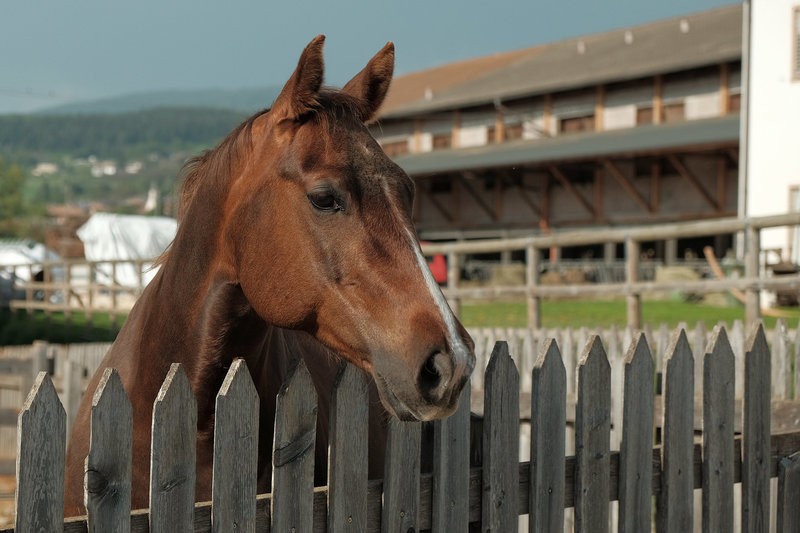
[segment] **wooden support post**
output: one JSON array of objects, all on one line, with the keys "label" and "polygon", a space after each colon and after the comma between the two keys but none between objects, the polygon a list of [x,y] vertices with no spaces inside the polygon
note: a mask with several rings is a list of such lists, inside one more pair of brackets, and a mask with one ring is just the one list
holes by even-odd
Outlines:
[{"label": "wooden support post", "polygon": [[536,296],[534,292],[539,283],[539,250],[533,246],[526,247],[526,274],[527,296],[528,328],[532,330],[537,330],[541,328],[541,298]]},{"label": "wooden support post", "polygon": [[[638,273],[640,250],[640,243],[630,237],[625,240],[625,261],[626,283],[630,284],[638,280]],[[636,330],[641,329],[642,325],[641,300],[641,294],[627,294],[627,326]]]},{"label": "wooden support post", "polygon": [[603,244],[604,254],[604,261],[606,264],[613,263],[616,258],[616,250],[617,242],[607,242]]},{"label": "wooden support post", "polygon": [[668,266],[676,264],[678,253],[678,240],[674,238],[665,240],[665,264]]},{"label": "wooden support post", "polygon": [[663,120],[663,79],[661,75],[656,75],[654,78],[654,91],[652,104],[653,106],[653,124],[660,124]]},{"label": "wooden support post", "polygon": [[[447,288],[451,290],[457,289],[460,276],[460,267],[457,253],[451,252],[447,256],[448,265]],[[456,317],[460,317],[461,303],[460,298],[452,296],[449,299],[449,304]]]},{"label": "wooden support post", "polygon": [[[760,230],[749,225],[745,231],[745,277],[749,279],[754,279],[759,277],[760,237]],[[745,319],[747,329],[752,328],[755,323],[761,318],[760,305],[760,291],[756,288],[747,288],[745,292]]]}]

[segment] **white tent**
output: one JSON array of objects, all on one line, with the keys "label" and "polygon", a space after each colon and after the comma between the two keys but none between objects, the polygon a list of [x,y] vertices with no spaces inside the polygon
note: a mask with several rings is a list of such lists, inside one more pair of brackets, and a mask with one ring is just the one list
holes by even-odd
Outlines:
[{"label": "white tent", "polygon": [[[174,238],[177,228],[177,222],[173,218],[103,213],[96,213],[76,231],[83,244],[86,259],[92,261],[117,260],[144,260],[148,267],[154,259],[164,252]],[[139,285],[139,274],[134,265],[117,265],[115,284],[132,287]],[[111,267],[101,264],[98,270],[98,281],[111,282]],[[147,284],[155,274],[156,269],[146,268],[143,279]]]}]

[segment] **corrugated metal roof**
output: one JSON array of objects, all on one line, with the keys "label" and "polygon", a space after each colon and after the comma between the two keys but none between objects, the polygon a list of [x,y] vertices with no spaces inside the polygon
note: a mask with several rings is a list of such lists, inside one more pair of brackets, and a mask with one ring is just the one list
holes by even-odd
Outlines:
[{"label": "corrugated metal roof", "polygon": [[[741,59],[742,8],[740,3],[701,13],[667,19],[644,25],[566,40],[524,50],[508,55],[476,59],[399,77],[395,82],[394,94],[381,113],[381,118],[393,118],[482,104],[526,96],[683,70]],[[454,81],[437,89],[424,83],[426,77],[434,82],[439,76]],[[415,77],[415,84],[403,79]],[[425,88],[431,89],[426,97]]]},{"label": "corrugated metal roof", "polygon": [[394,159],[410,176],[424,176],[438,173],[465,170],[474,170],[596,157],[634,154],[720,143],[739,142],[739,115],[729,115],[724,117],[688,121],[670,124],[640,126],[620,130],[575,134],[536,140],[522,140],[471,148],[432,151],[427,153],[401,156]]}]

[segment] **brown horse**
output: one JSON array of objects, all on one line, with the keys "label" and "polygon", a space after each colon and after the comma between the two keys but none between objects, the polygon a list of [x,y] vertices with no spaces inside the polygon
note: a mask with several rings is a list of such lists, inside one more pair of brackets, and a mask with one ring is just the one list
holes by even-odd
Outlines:
[{"label": "brown horse", "polygon": [[[413,182],[383,152],[364,125],[375,115],[387,92],[393,72],[394,48],[390,42],[341,90],[323,88],[322,35],[305,47],[296,69],[270,109],[249,118],[215,148],[189,163],[182,186],[180,227],[156,277],[144,291],[87,390],[94,391],[103,368],[116,367],[132,403],[134,424],[132,498],[134,508],[147,507],[152,406],[171,361],[184,364],[198,404],[197,472],[196,499],[210,499],[215,395],[234,356],[244,357],[260,396],[259,491],[269,487],[275,397],[292,354],[300,354],[308,365],[320,394],[320,439],[325,440],[329,388],[337,365],[332,353],[362,368],[372,377],[383,408],[402,419],[424,421],[449,416],[474,365],[471,339],[452,314],[425,262],[411,220]],[[88,452],[91,394],[84,395],[67,451],[66,515],[83,514],[84,464]],[[372,426],[380,442],[380,409],[373,409]],[[105,487],[105,473],[93,471],[92,487]]]}]

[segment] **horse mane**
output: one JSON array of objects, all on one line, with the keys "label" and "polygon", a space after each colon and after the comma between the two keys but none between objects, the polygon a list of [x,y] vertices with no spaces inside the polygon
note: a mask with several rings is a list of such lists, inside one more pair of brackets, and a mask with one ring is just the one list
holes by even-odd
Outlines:
[{"label": "horse mane", "polygon": [[[209,149],[190,159],[184,164],[179,174],[181,184],[178,191],[177,221],[181,223],[202,184],[206,182],[210,176],[228,176],[245,149],[252,150],[252,128],[257,119],[270,112],[272,108],[267,108],[252,115],[237,126],[213,148]],[[357,117],[362,116],[365,104],[353,96],[335,89],[323,87],[304,114],[294,119],[298,123],[312,121],[325,125],[332,131],[340,124],[358,121]],[[163,265],[169,254],[171,246],[155,260],[154,265]]]}]

